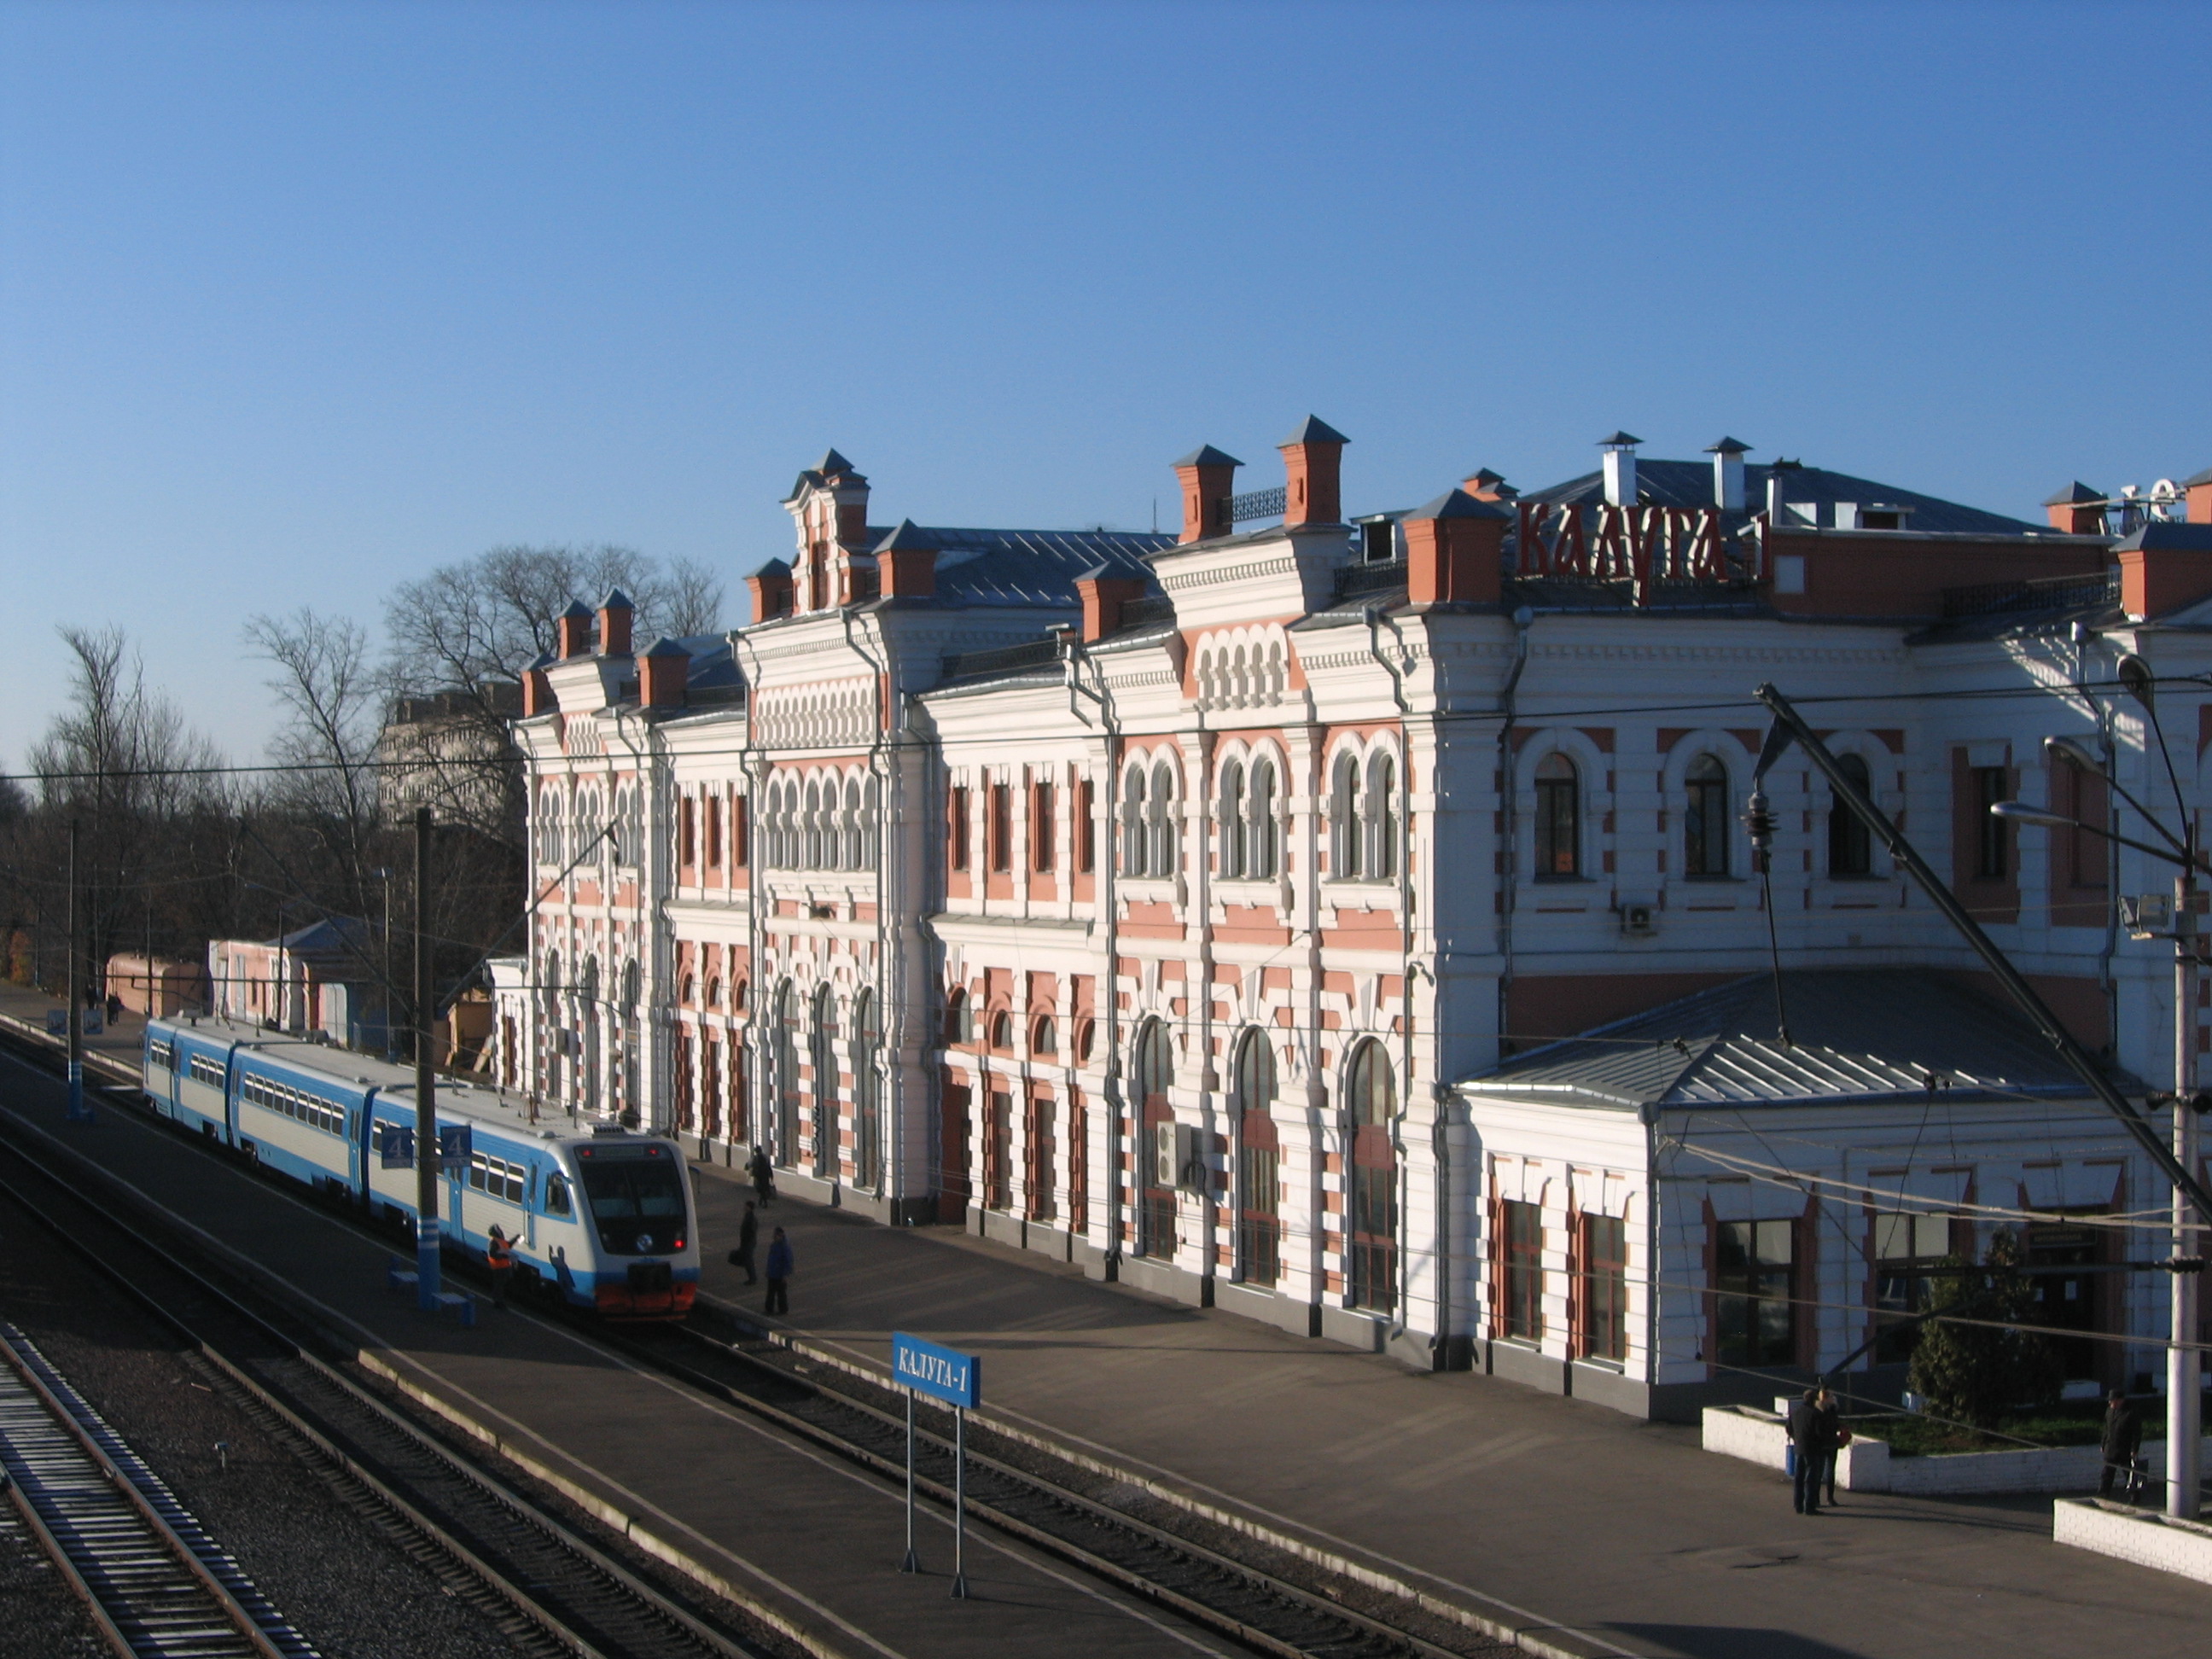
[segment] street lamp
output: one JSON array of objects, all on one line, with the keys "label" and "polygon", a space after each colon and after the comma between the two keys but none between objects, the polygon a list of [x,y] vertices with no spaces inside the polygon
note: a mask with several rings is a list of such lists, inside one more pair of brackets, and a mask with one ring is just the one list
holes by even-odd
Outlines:
[{"label": "street lamp", "polygon": [[[1989,810],[2000,819],[2045,828],[2086,831],[2177,866],[2170,924],[2161,930],[2154,905],[2138,905],[2129,928],[2135,938],[2171,938],[2175,943],[2172,1153],[2181,1170],[2194,1172],[2197,1166],[2194,1012],[2201,951],[2196,878],[2206,866],[2196,844],[2195,824],[2173,784],[2184,824],[2178,838],[2136,798],[2108,776],[2092,751],[2074,738],[2051,738],[2044,748],[2052,759],[2106,780],[2168,844],[2162,847],[2016,800],[1994,803]],[[2194,1346],[2198,1322],[2200,1266],[2192,1262],[2193,1224],[2189,1198],[2177,1184],[2172,1196],[2171,1323],[2167,1364],[2167,1514],[2193,1520],[2198,1512],[2201,1451],[2201,1356]],[[2157,721],[2149,672],[2137,657],[2123,658],[2119,677],[2124,688],[2143,707],[2163,753],[2166,743]]]}]

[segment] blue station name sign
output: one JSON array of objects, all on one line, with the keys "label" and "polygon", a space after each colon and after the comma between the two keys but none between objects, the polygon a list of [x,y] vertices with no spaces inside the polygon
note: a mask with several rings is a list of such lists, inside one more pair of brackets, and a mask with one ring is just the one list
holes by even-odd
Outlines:
[{"label": "blue station name sign", "polygon": [[893,1380],[898,1384],[954,1406],[973,1410],[980,1405],[980,1358],[953,1350],[907,1334],[893,1333]]}]

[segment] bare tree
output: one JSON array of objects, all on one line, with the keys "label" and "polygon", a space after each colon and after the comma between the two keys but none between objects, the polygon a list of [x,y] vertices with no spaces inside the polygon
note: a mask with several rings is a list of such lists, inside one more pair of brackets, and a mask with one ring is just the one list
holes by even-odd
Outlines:
[{"label": "bare tree", "polygon": [[377,749],[384,686],[371,665],[367,630],[349,618],[322,617],[305,607],[288,617],[253,617],[243,630],[248,648],[276,665],[278,672],[267,683],[289,715],[269,746],[271,758],[283,768],[267,790],[269,801],[307,827],[321,843],[324,867],[337,878],[340,904],[349,915],[365,912],[373,842],[380,827]]}]

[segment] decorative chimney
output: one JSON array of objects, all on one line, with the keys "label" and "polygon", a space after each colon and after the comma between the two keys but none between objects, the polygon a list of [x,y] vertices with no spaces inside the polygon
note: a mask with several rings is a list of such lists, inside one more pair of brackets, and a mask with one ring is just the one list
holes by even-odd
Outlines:
[{"label": "decorative chimney", "polygon": [[673,640],[664,635],[637,659],[640,703],[645,708],[666,708],[683,707],[686,701],[690,653]]},{"label": "decorative chimney", "polygon": [[1714,498],[1717,507],[1726,512],[1743,511],[1746,502],[1745,457],[1750,447],[1730,437],[1724,436],[1705,450],[1713,457]]},{"label": "decorative chimney", "polygon": [[2122,609],[2130,619],[2139,621],[2166,616],[2212,597],[2212,523],[2148,523],[2117,544],[2112,550],[2120,568]]},{"label": "decorative chimney", "polygon": [[2191,524],[2212,524],[2212,468],[2209,468],[2182,481],[2186,500],[2186,521]]},{"label": "decorative chimney", "polygon": [[1285,526],[1334,525],[1341,522],[1340,466],[1342,449],[1349,440],[1310,414],[1279,447],[1286,465]]},{"label": "decorative chimney", "polygon": [[1231,495],[1236,470],[1243,464],[1210,445],[1206,445],[1173,463],[1182,489],[1183,524],[1178,543],[1186,544],[1226,532],[1230,526],[1227,513],[1227,498]]},{"label": "decorative chimney", "polygon": [[867,539],[867,518],[870,489],[867,478],[834,447],[829,448],[813,471],[820,475],[823,488],[832,493],[836,505],[836,532],[838,541],[854,547],[864,546]]},{"label": "decorative chimney", "polygon": [[601,601],[599,611],[599,654],[608,656],[629,655],[633,648],[632,635],[635,609],[632,600],[617,587],[612,587]]},{"label": "decorative chimney", "polygon": [[1462,480],[1461,489],[1478,501],[1498,501],[1517,498],[1518,491],[1505,482],[1503,476],[1488,468],[1480,468]]},{"label": "decorative chimney", "polygon": [[591,654],[592,613],[578,601],[573,601],[556,619],[556,651],[559,659],[566,660]]},{"label": "decorative chimney", "polygon": [[1413,512],[1402,522],[1407,541],[1407,574],[1409,601],[1417,604],[1497,602],[1500,596],[1504,538],[1513,515],[1507,508],[1455,489]]},{"label": "decorative chimney", "polygon": [[522,676],[521,695],[523,717],[527,718],[551,711],[555,705],[549,676],[544,672],[546,665],[556,659],[550,653],[544,653],[525,668]]},{"label": "decorative chimney", "polygon": [[1605,501],[1614,506],[1634,506],[1638,499],[1635,448],[1643,440],[1623,431],[1617,431],[1599,442],[1603,453],[1602,468]]},{"label": "decorative chimney", "polygon": [[908,520],[904,520],[876,545],[874,551],[878,562],[879,596],[885,599],[929,599],[935,595],[935,565],[939,552],[936,544]]},{"label": "decorative chimney", "polygon": [[2104,527],[2103,494],[2076,480],[2043,502],[2051,528],[2068,534],[2091,535],[2102,533]]},{"label": "decorative chimney", "polygon": [[1122,609],[1128,602],[1142,596],[1148,585],[1144,578],[1109,574],[1106,565],[1099,564],[1076,579],[1076,586],[1082,602],[1081,639],[1088,644],[1116,631],[1121,628]]},{"label": "decorative chimney", "polygon": [[770,559],[744,580],[752,601],[753,620],[757,623],[791,613],[793,592],[793,572],[789,564],[781,559]]}]

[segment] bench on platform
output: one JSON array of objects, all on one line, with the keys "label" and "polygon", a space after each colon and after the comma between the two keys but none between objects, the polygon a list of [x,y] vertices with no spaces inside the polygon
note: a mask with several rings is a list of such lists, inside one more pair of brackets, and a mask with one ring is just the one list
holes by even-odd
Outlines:
[{"label": "bench on platform", "polygon": [[[473,1328],[476,1323],[476,1300],[465,1293],[447,1291],[439,1292],[435,1298],[440,1308],[455,1312],[459,1324],[464,1328]],[[387,1259],[386,1291],[414,1289],[420,1284],[419,1273],[405,1265],[402,1258],[392,1256]]]}]

